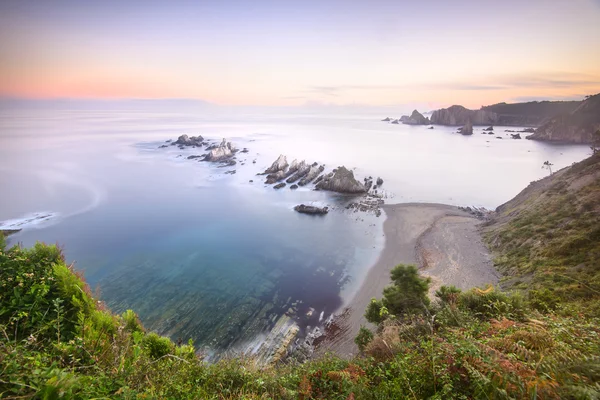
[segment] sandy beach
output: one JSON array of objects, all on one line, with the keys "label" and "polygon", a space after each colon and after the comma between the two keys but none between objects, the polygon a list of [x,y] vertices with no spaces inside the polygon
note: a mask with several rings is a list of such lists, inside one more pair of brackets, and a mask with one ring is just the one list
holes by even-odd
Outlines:
[{"label": "sandy beach", "polygon": [[389,275],[392,268],[399,264],[417,264],[422,274],[432,278],[432,294],[440,285],[454,285],[462,289],[466,289],[491,283],[496,284],[499,276],[494,269],[489,252],[481,240],[478,227],[481,221],[453,206],[423,203],[405,203],[407,204],[387,205],[383,207],[386,217],[384,224],[385,246],[377,261],[370,269],[364,282],[348,306],[339,316],[327,336],[318,346],[318,353],[333,352],[343,357],[351,357],[359,351],[353,341],[361,325],[369,326],[363,315],[371,297],[381,298],[383,289],[390,283]]}]

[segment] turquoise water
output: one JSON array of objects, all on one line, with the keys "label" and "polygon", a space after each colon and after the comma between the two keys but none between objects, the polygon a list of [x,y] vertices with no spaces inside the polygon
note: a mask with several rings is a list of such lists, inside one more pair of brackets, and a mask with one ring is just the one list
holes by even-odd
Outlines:
[{"label": "turquoise water", "polygon": [[[114,312],[135,309],[147,327],[177,339],[193,338],[198,345],[218,349],[234,347],[269,329],[280,315],[295,304],[300,327],[313,326],[343,305],[358,287],[383,246],[382,217],[345,211],[344,206],[351,198],[306,189],[277,191],[262,185],[256,174],[269,165],[280,153],[326,164],[329,169],[342,164],[356,168],[357,178],[371,175],[384,177],[389,202],[422,201],[495,207],[518,193],[529,181],[543,177],[542,162],[550,159],[557,169],[584,158],[589,151],[586,146],[553,146],[529,141],[495,140],[477,132],[471,137],[450,134],[454,129],[439,127],[431,131],[423,127],[395,126],[378,121],[389,113],[339,115],[269,112],[206,111],[123,110],[117,109],[71,110],[2,110],[0,125],[0,221],[22,218],[33,212],[48,212],[50,220],[30,225],[9,240],[29,246],[39,240],[63,246],[68,261],[85,274],[87,280]],[[238,166],[225,169],[185,158],[195,150],[157,149],[160,144],[183,133],[200,134],[215,141],[225,137],[250,152],[238,155]],[[335,209],[323,218],[295,213],[292,207],[300,203],[327,204]],[[236,169],[236,175],[224,175],[224,171]]]}]

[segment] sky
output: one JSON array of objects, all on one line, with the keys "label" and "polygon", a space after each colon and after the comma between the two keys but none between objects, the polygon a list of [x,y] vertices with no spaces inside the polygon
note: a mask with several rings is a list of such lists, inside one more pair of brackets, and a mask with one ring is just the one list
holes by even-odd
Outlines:
[{"label": "sky", "polygon": [[301,0],[192,1],[116,0],[1,0],[0,5],[0,96],[12,98],[80,98],[93,99],[158,98],[199,99],[217,104],[286,106],[307,104],[368,105],[422,104],[433,107],[457,104],[473,107],[494,103],[548,99],[581,99],[586,95],[600,92],[600,0],[430,0],[414,1],[392,0]]}]

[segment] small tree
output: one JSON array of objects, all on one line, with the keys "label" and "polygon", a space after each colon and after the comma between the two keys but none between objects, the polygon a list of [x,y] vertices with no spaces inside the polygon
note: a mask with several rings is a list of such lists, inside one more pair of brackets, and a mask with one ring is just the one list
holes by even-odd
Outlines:
[{"label": "small tree", "polygon": [[388,309],[390,314],[399,316],[405,314],[420,313],[429,303],[429,299],[427,295],[431,280],[428,278],[422,278],[419,274],[418,269],[413,265],[406,265],[400,264],[391,271],[392,285],[385,288],[383,293],[384,297],[382,303]]},{"label": "small tree", "polygon": [[387,316],[387,309],[383,305],[382,301],[372,298],[366,310],[365,315],[366,320],[374,324],[378,324],[382,322]]},{"label": "small tree", "polygon": [[554,165],[548,161],[545,161],[543,164],[542,168],[544,169],[548,169],[551,176],[552,174],[552,168],[550,168]]},{"label": "small tree", "polygon": [[372,332],[367,328],[361,325],[359,332],[355,338],[354,341],[357,345],[360,351],[363,352],[368,344],[372,341],[374,336]]}]

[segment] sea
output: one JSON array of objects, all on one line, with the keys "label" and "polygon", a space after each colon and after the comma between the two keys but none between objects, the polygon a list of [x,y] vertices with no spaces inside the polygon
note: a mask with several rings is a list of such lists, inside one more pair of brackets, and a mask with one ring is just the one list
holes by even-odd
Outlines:
[{"label": "sea", "polygon": [[[349,302],[384,246],[383,225],[386,216],[346,209],[353,197],[315,190],[311,187],[273,189],[260,174],[281,154],[292,160],[323,163],[328,170],[343,165],[353,170],[357,179],[381,177],[384,182],[379,192],[387,203],[428,202],[493,209],[512,198],[531,182],[549,174],[542,164],[550,160],[555,171],[589,156],[588,146],[562,145],[511,139],[509,131],[522,128],[495,126],[493,135],[476,126],[473,136],[458,135],[455,127],[408,126],[380,121],[385,117],[409,114],[411,110],[384,108],[299,107],[295,108],[223,107],[185,102],[3,102],[0,111],[0,229],[22,229],[9,237],[9,244],[33,245],[36,241],[60,245],[69,264],[82,273],[96,294],[117,314],[133,308],[147,328],[177,340],[193,340],[197,347],[218,351],[239,348],[268,331],[284,313],[292,311],[302,332],[321,323]],[[199,135],[217,144],[223,137],[248,153],[238,153],[236,166],[224,167],[187,157],[205,153],[201,148],[180,149],[165,142],[184,134]],[[292,209],[300,203],[331,207],[326,216],[301,215]]]}]

